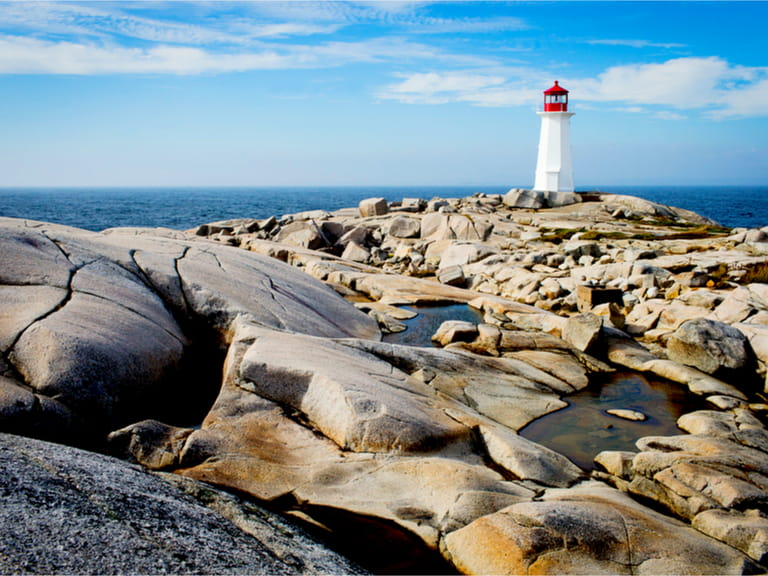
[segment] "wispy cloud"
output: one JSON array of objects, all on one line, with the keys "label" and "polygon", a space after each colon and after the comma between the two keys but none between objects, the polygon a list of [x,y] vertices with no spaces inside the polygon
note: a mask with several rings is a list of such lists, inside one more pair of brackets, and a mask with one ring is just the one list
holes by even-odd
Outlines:
[{"label": "wispy cloud", "polygon": [[438,104],[454,101],[469,101],[477,95],[487,89],[499,86],[507,81],[505,77],[459,72],[440,73],[434,72],[403,75],[403,81],[386,88],[379,93],[379,98],[397,100],[404,103]]},{"label": "wispy cloud", "polygon": [[[660,63],[644,63],[611,67],[593,78],[562,78],[563,82],[581,102],[613,102],[621,104],[629,111],[642,112],[669,119],[680,119],[684,117],[680,112],[686,110],[697,111],[714,118],[768,115],[768,68],[732,66],[720,57],[704,58],[679,58]],[[379,98],[396,100],[405,103],[432,103],[465,102],[480,106],[501,106],[534,105],[540,101],[541,88],[551,77],[539,71],[522,69],[513,75],[480,76],[466,71],[459,73],[445,72],[417,73],[400,76],[401,80],[378,91]]]},{"label": "wispy cloud", "polygon": [[635,48],[662,48],[666,49],[683,48],[687,45],[683,44],[677,43],[663,43],[632,39],[599,39],[597,40],[590,40],[586,43],[593,45],[624,46]]},{"label": "wispy cloud", "polygon": [[[171,74],[184,75],[238,72],[257,70],[329,68],[355,63],[411,62],[421,60],[439,60],[462,61],[461,57],[445,53],[434,47],[397,38],[382,38],[350,42],[326,42],[318,44],[261,44],[257,48],[243,51],[209,50],[202,47],[161,44],[145,48],[83,42],[55,42],[15,36],[0,36],[0,74],[60,74],[83,75],[118,74]],[[484,63],[480,59],[468,57],[465,62],[473,64]]]}]

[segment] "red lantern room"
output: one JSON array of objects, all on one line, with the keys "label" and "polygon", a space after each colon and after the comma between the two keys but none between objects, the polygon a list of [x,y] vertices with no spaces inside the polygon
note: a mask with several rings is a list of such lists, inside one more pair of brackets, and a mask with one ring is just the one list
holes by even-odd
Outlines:
[{"label": "red lantern room", "polygon": [[566,112],[568,104],[568,91],[558,85],[558,81],[555,81],[554,86],[545,91],[544,92],[544,112]]}]

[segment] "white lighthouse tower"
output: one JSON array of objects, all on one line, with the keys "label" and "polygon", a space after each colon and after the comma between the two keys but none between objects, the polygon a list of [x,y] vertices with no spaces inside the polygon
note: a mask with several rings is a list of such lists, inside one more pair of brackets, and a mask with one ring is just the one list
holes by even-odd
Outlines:
[{"label": "white lighthouse tower", "polygon": [[534,188],[537,191],[554,191],[573,192],[574,188],[570,141],[570,117],[575,114],[568,111],[568,90],[563,89],[556,80],[553,86],[544,92],[544,110],[536,113],[541,117],[541,128]]}]

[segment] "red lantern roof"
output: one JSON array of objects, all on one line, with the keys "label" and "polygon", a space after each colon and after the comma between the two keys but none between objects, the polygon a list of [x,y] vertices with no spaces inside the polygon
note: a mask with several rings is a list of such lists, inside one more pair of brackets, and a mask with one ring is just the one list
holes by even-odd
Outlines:
[{"label": "red lantern roof", "polygon": [[553,95],[568,94],[568,90],[565,89],[559,86],[557,79],[553,86],[549,89],[543,92],[546,95]]}]

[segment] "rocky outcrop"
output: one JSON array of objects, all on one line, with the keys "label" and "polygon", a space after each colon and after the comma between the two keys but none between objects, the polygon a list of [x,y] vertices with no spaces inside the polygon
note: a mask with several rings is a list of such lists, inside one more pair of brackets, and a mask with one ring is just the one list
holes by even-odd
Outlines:
[{"label": "rocky outcrop", "polygon": [[[2,323],[2,389],[0,414],[7,415],[7,430],[23,432],[38,430],[44,437],[88,439],[147,416],[182,421],[208,409],[204,404],[219,387],[220,345],[228,339],[231,322],[242,316],[267,326],[328,336],[378,337],[379,332],[372,320],[348,305],[337,294],[300,273],[273,260],[212,243],[116,231],[102,235],[58,226],[3,219],[0,227],[3,249],[0,253],[0,281],[5,297],[0,303]],[[184,390],[193,397],[181,410],[173,396]]]},{"label": "rocky outcrop", "polygon": [[[731,234],[697,215],[628,197],[516,193],[393,203],[378,198],[338,212],[313,211],[259,220],[242,219],[202,225],[192,233],[120,228],[96,234],[53,225],[4,219],[0,222],[0,428],[106,450],[155,471],[205,500],[200,480],[223,487],[288,513],[375,571],[393,571],[681,573],[685,571],[735,573],[764,569],[765,557],[765,405],[759,395],[768,360],[767,303],[760,279],[767,262],[757,233]],[[568,405],[568,397],[616,367],[663,376],[707,400],[711,410],[684,415],[678,423],[685,435],[639,439],[636,451],[607,451],[596,456],[597,471],[582,470],[563,455],[522,436],[526,424]],[[467,304],[482,318],[443,323],[420,347],[381,341],[381,335],[403,331],[418,312],[402,305]],[[611,413],[640,427],[645,416],[632,406],[617,406]],[[737,343],[745,361],[735,365]],[[233,513],[241,529],[250,523]]]},{"label": "rocky outcrop", "polygon": [[757,569],[746,557],[726,545],[716,542],[678,521],[665,517],[642,506],[620,492],[596,483],[588,483],[568,490],[552,490],[536,501],[516,504],[480,519],[448,536],[445,545],[448,554],[462,572],[472,574],[679,574],[742,574]]},{"label": "rocky outcrop", "polygon": [[0,433],[0,537],[0,573],[94,574],[140,573],[235,574],[337,574],[364,573],[361,569],[310,537],[303,530],[281,517],[209,485],[191,481],[171,483],[122,461],[69,447]]}]

